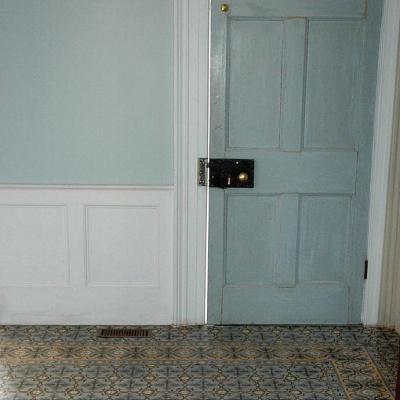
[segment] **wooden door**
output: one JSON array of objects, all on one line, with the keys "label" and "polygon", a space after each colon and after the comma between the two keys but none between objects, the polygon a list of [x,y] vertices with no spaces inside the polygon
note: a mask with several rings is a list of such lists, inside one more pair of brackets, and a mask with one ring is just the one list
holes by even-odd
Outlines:
[{"label": "wooden door", "polygon": [[211,158],[249,158],[255,160],[255,189],[210,189],[209,282],[209,323],[355,323],[360,321],[364,278],[364,261],[366,257],[368,202],[376,68],[378,56],[379,28],[382,3],[378,0],[234,0],[222,4],[212,0],[211,24]]}]

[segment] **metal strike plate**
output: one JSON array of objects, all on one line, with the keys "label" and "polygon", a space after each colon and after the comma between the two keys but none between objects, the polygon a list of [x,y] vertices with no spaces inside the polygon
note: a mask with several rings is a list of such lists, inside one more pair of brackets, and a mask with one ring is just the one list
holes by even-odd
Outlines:
[{"label": "metal strike plate", "polygon": [[208,164],[208,159],[204,158],[199,158],[198,161],[198,185],[201,186],[207,186]]},{"label": "metal strike plate", "polygon": [[207,186],[207,180],[210,187],[227,188],[254,188],[254,160],[248,159],[212,159],[208,160],[202,157],[199,161],[199,176],[198,183],[202,186]]}]

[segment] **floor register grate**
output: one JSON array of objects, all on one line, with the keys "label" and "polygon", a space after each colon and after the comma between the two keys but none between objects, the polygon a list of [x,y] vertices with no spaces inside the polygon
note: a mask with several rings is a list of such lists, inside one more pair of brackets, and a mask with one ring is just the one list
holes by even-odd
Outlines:
[{"label": "floor register grate", "polygon": [[97,337],[106,338],[145,338],[150,336],[150,329],[136,328],[101,328],[97,330]]}]

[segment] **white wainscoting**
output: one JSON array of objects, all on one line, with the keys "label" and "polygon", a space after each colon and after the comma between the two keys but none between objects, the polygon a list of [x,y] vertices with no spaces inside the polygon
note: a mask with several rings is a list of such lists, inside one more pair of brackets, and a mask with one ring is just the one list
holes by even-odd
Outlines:
[{"label": "white wainscoting", "polygon": [[169,324],[174,322],[174,300],[173,289],[175,273],[173,260],[174,216],[174,192],[172,187],[90,187],[68,186],[0,186],[0,324]]}]

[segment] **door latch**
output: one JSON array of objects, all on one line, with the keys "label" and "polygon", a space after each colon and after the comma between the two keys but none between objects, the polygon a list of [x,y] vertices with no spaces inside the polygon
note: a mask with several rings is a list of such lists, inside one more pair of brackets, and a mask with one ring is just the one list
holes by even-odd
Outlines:
[{"label": "door latch", "polygon": [[213,159],[199,158],[199,175],[198,184],[202,186],[207,186],[207,180],[210,187],[227,188],[254,188],[254,160],[250,159]]}]

